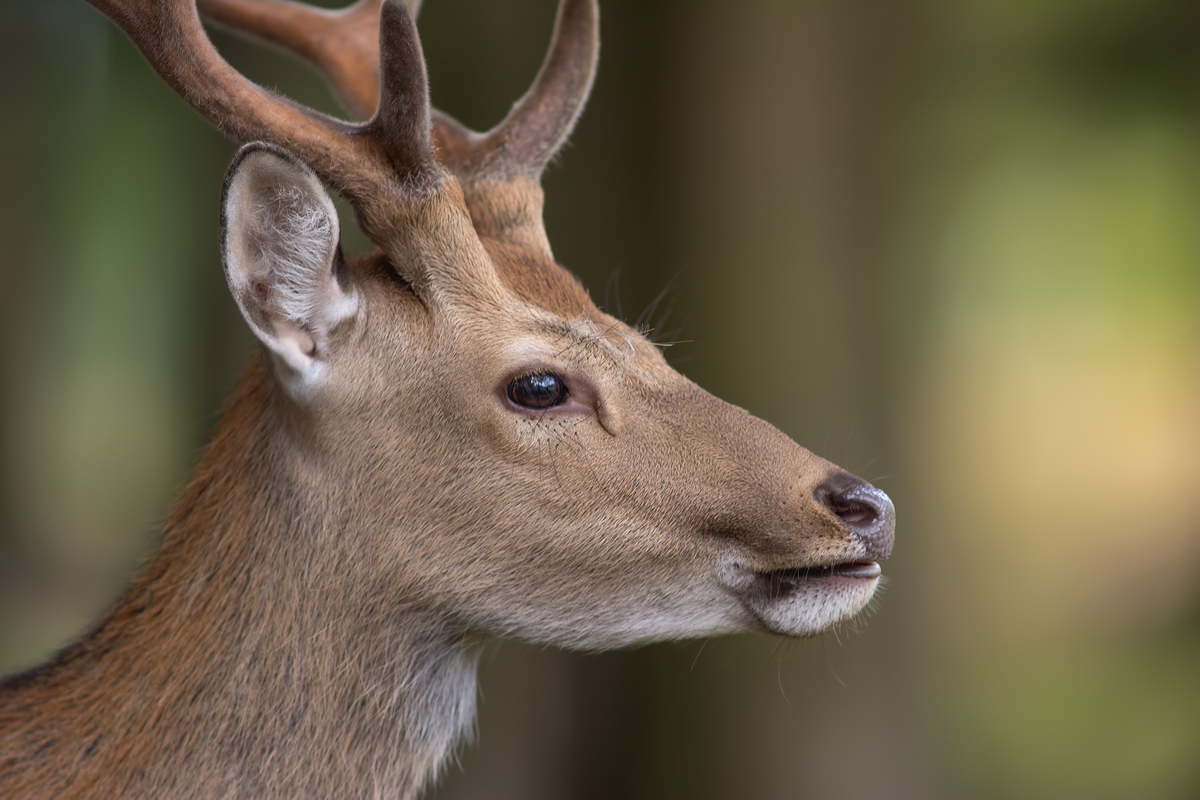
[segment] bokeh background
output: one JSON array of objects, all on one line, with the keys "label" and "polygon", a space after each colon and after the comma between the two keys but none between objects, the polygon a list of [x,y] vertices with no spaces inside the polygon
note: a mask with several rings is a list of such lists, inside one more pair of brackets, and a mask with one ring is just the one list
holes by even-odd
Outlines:
[{"label": "bokeh background", "polygon": [[[594,96],[570,147],[547,177],[547,226],[558,256],[611,312],[657,327],[678,367],[701,384],[889,491],[900,512],[886,590],[862,623],[810,642],[743,636],[587,656],[504,643],[489,647],[483,663],[480,740],[443,779],[433,798],[1194,798],[1200,796],[1200,5],[1191,0],[603,0],[603,61]],[[184,481],[252,343],[224,289],[216,246],[219,188],[233,148],[159,82],[121,34],[79,0],[2,0],[0,33],[0,670],[28,667],[62,645],[113,600],[154,545],[156,525]],[[436,104],[479,129],[497,122],[535,74],[551,30],[555,0],[429,0],[420,21]],[[328,111],[337,108],[317,77],[283,57],[214,34],[226,57],[256,80]]]}]

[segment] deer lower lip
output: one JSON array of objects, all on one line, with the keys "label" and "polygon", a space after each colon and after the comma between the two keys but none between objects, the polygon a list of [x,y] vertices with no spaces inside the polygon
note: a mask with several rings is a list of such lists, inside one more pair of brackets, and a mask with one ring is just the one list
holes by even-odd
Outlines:
[{"label": "deer lower lip", "polygon": [[769,590],[774,594],[793,589],[803,583],[834,578],[862,579],[867,580],[878,578],[881,574],[881,569],[878,563],[871,561],[857,561],[838,564],[780,570],[758,574],[758,578],[769,585]]}]

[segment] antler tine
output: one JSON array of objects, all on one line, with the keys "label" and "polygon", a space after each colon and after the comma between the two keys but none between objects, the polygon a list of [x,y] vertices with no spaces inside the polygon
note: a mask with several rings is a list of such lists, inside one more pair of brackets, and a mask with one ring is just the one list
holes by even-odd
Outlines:
[{"label": "antler tine", "polygon": [[501,123],[486,133],[475,133],[443,112],[434,112],[434,135],[440,159],[451,166],[467,184],[491,180],[504,181],[523,176],[537,180],[569,135],[581,112],[594,81],[599,53],[599,12],[597,0],[561,0],[556,19],[554,35],[546,57],[529,91],[519,100]]},{"label": "antler tine", "polygon": [[[282,48],[312,62],[325,77],[343,105],[358,119],[367,119],[374,113],[379,97],[379,10],[382,0],[361,0],[341,10],[327,10],[291,0],[196,0],[199,11],[207,20],[230,30]],[[411,2],[409,6],[411,15],[415,19],[420,2]]]},{"label": "antler tine", "polygon": [[[380,81],[381,87],[378,106],[373,117],[362,129],[383,143],[395,167],[408,177],[421,168],[429,167],[434,162],[431,144],[431,113],[425,60],[413,18],[402,0],[384,0],[379,19]],[[426,174],[435,174],[426,169]]]},{"label": "antler tine", "polygon": [[[546,57],[531,87],[499,125],[472,142],[474,179],[508,180],[522,175],[537,179],[568,137],[581,113],[594,81],[599,53],[599,8],[596,0],[562,0],[558,10],[553,38]],[[442,143],[454,147],[453,139],[463,136],[465,129],[458,125]]]},{"label": "antler tine", "polygon": [[363,125],[348,124],[292,103],[252,83],[226,63],[210,42],[200,21],[194,0],[88,0],[126,32],[165,81],[220,129],[240,141],[263,140],[278,144],[297,155],[350,200],[369,223],[369,210],[386,186],[393,186],[432,160],[427,131],[422,139],[411,140],[414,130],[410,123],[394,129],[398,108],[410,114],[428,108],[428,91],[423,59],[415,30],[401,0],[384,0],[381,38],[387,51],[380,106],[390,111]]}]

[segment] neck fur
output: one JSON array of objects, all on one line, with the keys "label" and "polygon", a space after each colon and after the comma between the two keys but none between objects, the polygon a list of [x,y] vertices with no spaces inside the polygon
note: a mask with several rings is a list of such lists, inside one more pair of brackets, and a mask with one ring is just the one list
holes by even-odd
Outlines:
[{"label": "neck fur", "polygon": [[327,489],[322,493],[283,468],[287,437],[277,434],[285,411],[261,363],[251,370],[189,487],[166,525],[162,547],[125,595],[95,629],[46,666],[0,685],[0,796],[94,796],[415,797],[474,723],[478,648],[434,618],[415,608],[397,609],[357,578],[356,536],[337,497]]}]

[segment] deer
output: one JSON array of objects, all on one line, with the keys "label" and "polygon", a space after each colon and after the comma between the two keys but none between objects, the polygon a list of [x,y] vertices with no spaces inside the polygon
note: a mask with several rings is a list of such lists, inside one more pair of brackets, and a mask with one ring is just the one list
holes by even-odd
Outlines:
[{"label": "deer", "polygon": [[[597,0],[561,0],[549,50],[532,86],[495,128],[480,134],[432,108],[414,1],[366,0],[333,12],[289,0],[88,0],[127,34],[162,78],[210,122],[243,145],[229,168],[221,200],[220,250],[231,295],[260,345],[236,388],[190,481],[163,524],[160,547],[95,626],[47,662],[0,683],[0,796],[8,798],[418,798],[474,724],[480,646],[503,638],[584,651],[751,631],[790,637],[813,637],[853,617],[872,600],[893,545],[896,512],[886,493],[808,451],[763,420],[712,396],[671,367],[648,336],[598,309],[578,280],[555,261],[543,226],[541,176],[574,127],[593,83],[599,51]],[[307,60],[322,73],[355,121],[347,122],[298,105],[257,86],[226,63],[208,39],[201,17]],[[344,257],[332,192],[345,197],[375,250]]]}]

